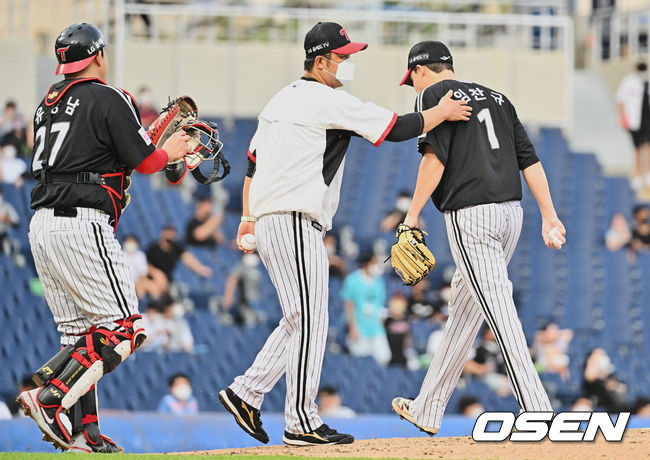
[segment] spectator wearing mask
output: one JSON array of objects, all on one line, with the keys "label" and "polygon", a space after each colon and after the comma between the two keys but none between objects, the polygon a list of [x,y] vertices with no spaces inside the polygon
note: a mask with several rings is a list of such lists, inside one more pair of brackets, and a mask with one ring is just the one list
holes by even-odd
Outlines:
[{"label": "spectator wearing mask", "polygon": [[348,346],[351,353],[356,356],[373,356],[378,363],[385,365],[391,360],[390,352],[382,317],[386,302],[386,292],[385,283],[381,276],[382,269],[373,253],[365,253],[360,259],[360,267],[345,278],[342,291],[348,325]]},{"label": "spectator wearing mask", "polygon": [[650,222],[648,218],[648,208],[644,205],[635,206],[633,213],[634,219],[634,227],[632,231],[632,237],[631,248],[636,251],[643,252],[650,251]]},{"label": "spectator wearing mask", "polygon": [[560,375],[565,382],[570,376],[569,367],[570,359],[567,353],[570,344],[573,338],[573,331],[569,329],[560,329],[556,323],[549,323],[545,325],[536,333],[533,347],[536,358],[536,364],[541,371]]},{"label": "spectator wearing mask", "polygon": [[187,225],[186,234],[186,244],[192,246],[201,246],[213,248],[223,243],[224,237],[220,227],[223,220],[222,214],[213,212],[213,204],[212,199],[208,196],[199,198],[196,204],[194,216],[190,220]]},{"label": "spectator wearing mask", "polygon": [[153,98],[151,92],[149,88],[144,86],[139,89],[137,101],[141,119],[142,125],[143,127],[148,128],[157,118],[159,114],[158,110],[155,109],[153,105]]},{"label": "spectator wearing mask", "polygon": [[134,276],[136,292],[139,299],[149,296],[154,299],[162,296],[167,292],[168,286],[168,281],[163,272],[149,265],[145,254],[140,248],[139,241],[135,235],[127,235],[123,242],[122,247],[125,258],[125,262],[130,266]]},{"label": "spectator wearing mask", "polygon": [[23,417],[24,413],[23,409],[17,401],[18,396],[23,392],[32,390],[36,388],[36,386],[32,379],[32,375],[24,375],[20,382],[18,382],[17,387],[17,392],[14,398],[9,402],[8,407],[11,413],[15,417]]},{"label": "spectator wearing mask", "polygon": [[347,418],[352,418],[356,417],[355,411],[348,407],[342,405],[342,399],[336,388],[332,386],[325,386],[319,391],[318,398],[318,411],[319,415],[324,417]]},{"label": "spectator wearing mask", "polygon": [[189,324],[184,316],[185,310],[182,305],[167,295],[159,299],[152,300],[147,306],[147,310],[143,316],[144,322],[144,327],[147,332],[147,339],[141,347],[142,350],[155,351],[175,351],[193,352],[194,340]]},{"label": "spectator wearing mask", "polygon": [[627,386],[616,377],[614,373],[615,368],[605,350],[601,348],[596,348],[587,355],[584,372],[583,381],[583,387],[586,395],[595,400],[596,406],[604,408],[609,412],[619,412],[627,410]]},{"label": "spectator wearing mask", "polygon": [[575,412],[591,412],[595,409],[591,400],[592,399],[582,396],[580,396],[574,400],[571,406],[570,411]]},{"label": "spectator wearing mask", "polygon": [[189,267],[193,272],[202,277],[211,277],[212,271],[209,267],[204,265],[190,252],[186,250],[182,244],[178,242],[178,238],[176,230],[173,225],[166,225],[160,232],[158,241],[150,246],[146,252],[147,260],[150,266],[161,271],[170,283],[173,279],[173,272],[179,260]]},{"label": "spectator wearing mask", "polygon": [[185,373],[178,373],[171,376],[169,380],[169,393],[162,398],[158,405],[157,412],[164,413],[168,413],[176,415],[194,415],[199,413],[198,402],[196,398],[192,395],[192,388],[190,379]]},{"label": "spectator wearing mask", "polygon": [[407,301],[405,296],[401,292],[396,292],[391,297],[388,302],[389,315],[386,319],[384,324],[391,353],[391,358],[388,364],[392,365],[407,366],[406,350],[410,347],[411,341],[411,327],[406,317]]},{"label": "spectator wearing mask", "polygon": [[328,257],[330,278],[334,277],[337,278],[343,278],[347,273],[347,264],[344,258],[338,255],[337,237],[329,233],[324,238],[324,244]]},{"label": "spectator wearing mask", "polygon": [[507,376],[504,360],[493,333],[488,327],[484,327],[481,334],[481,338],[477,347],[471,351],[467,362],[465,363],[464,372],[483,381],[499,396],[507,396],[511,394],[511,388]]},{"label": "spectator wearing mask", "polygon": [[8,237],[9,228],[17,226],[20,221],[19,216],[14,207],[9,202],[5,201],[0,190],[0,246],[2,249],[4,254],[11,255],[13,251],[13,245]]},{"label": "spectator wearing mask", "polygon": [[223,304],[224,308],[228,311],[232,310],[238,298],[237,307],[233,313],[233,317],[236,324],[253,324],[256,320],[256,315],[252,308],[260,300],[260,289],[262,273],[259,267],[260,260],[258,254],[252,253],[243,255],[240,261],[233,269],[226,280],[224,291]]},{"label": "spectator wearing mask", "polygon": [[8,134],[12,132],[16,128],[16,123],[22,121],[22,116],[17,110],[16,103],[10,99],[6,103],[2,113],[0,116],[0,142]]},{"label": "spectator wearing mask", "polygon": [[635,149],[635,168],[632,185],[637,191],[645,185],[650,186],[650,170],[643,166],[645,156],[645,164],[650,166],[650,112],[648,75],[646,62],[639,62],[636,66],[636,71],[625,76],[618,87],[616,98],[617,100],[620,125],[630,133]]},{"label": "spectator wearing mask", "polygon": [[485,410],[480,401],[476,397],[468,395],[461,398],[458,404],[458,410],[461,415],[475,419],[482,414]]},{"label": "spectator wearing mask", "polygon": [[0,183],[8,184],[12,184],[20,188],[24,182],[23,175],[27,170],[27,164],[21,159],[17,157],[17,150],[15,146],[11,144],[3,144],[0,148]]},{"label": "spectator wearing mask", "polygon": [[[400,223],[404,222],[411,203],[412,197],[411,193],[407,190],[403,190],[399,194],[395,202],[395,208],[383,218],[380,224],[380,230],[383,232],[395,231]],[[424,228],[424,223],[420,218],[417,225],[421,228]]]},{"label": "spectator wearing mask", "polygon": [[611,223],[609,228],[605,235],[605,242],[606,246],[609,251],[617,251],[629,246],[632,238],[632,234],[626,218],[622,213],[615,213],[612,217]]}]

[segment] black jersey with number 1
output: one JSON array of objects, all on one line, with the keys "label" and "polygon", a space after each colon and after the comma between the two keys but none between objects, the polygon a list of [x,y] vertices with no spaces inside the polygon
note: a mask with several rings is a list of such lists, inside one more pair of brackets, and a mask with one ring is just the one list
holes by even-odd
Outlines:
[{"label": "black jersey with number 1", "polygon": [[482,204],[521,200],[522,194],[520,171],[539,161],[534,148],[518,118],[514,107],[504,95],[479,84],[450,79],[429,86],[418,95],[416,102],[416,110],[421,111],[435,106],[449,90],[453,90],[453,98],[466,100],[474,110],[468,122],[444,122],[418,139],[418,149],[422,154],[428,145],[445,167],[440,183],[432,195],[433,202],[440,211],[455,210]]}]

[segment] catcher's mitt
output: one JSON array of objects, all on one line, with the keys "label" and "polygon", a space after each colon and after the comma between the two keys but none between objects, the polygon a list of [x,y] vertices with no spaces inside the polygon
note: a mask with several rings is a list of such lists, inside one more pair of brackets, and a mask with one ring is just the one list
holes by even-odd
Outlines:
[{"label": "catcher's mitt", "polygon": [[190,96],[181,96],[173,100],[170,100],[167,106],[162,110],[160,115],[151,125],[147,133],[155,146],[159,149],[171,135],[180,130],[183,124],[196,121],[198,117],[198,109],[196,104]]},{"label": "catcher's mitt", "polygon": [[413,286],[422,280],[435,266],[435,258],[431,251],[426,247],[423,231],[417,228],[412,228],[404,224],[400,224],[397,230],[396,235],[397,241],[392,245],[391,252],[391,264],[397,274],[403,280],[405,285]]}]

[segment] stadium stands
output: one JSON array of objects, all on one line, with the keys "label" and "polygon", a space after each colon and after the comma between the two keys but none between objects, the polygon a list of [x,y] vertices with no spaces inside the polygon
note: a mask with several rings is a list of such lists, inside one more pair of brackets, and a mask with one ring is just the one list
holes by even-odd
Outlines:
[{"label": "stadium stands", "polygon": [[[594,155],[571,153],[559,130],[542,129],[536,142],[560,215],[568,230],[568,242],[562,252],[547,251],[540,237],[540,219],[533,197],[524,186],[525,221],[520,242],[510,267],[521,318],[530,344],[537,328],[549,320],[576,331],[570,350],[571,377],[567,383],[553,375],[541,375],[553,397],[565,407],[579,394],[585,356],[590,349],[599,345],[609,352],[620,376],[628,383],[631,397],[639,396],[650,383],[650,367],[646,358],[650,350],[650,335],[641,332],[650,325],[650,255],[641,255],[629,262],[624,252],[609,253],[603,248],[603,235],[614,211],[629,214],[635,199],[626,179],[604,177]],[[263,302],[259,307],[269,315],[266,323],[242,327],[224,325],[208,308],[208,297],[222,294],[226,276],[240,256],[230,245],[216,250],[191,249],[202,262],[214,268],[211,279],[199,279],[181,264],[174,277],[185,284],[196,309],[188,317],[197,345],[195,353],[138,353],[114,373],[107,376],[99,385],[103,408],[152,411],[167,389],[167,377],[178,370],[190,375],[202,411],[219,411],[215,394],[248,366],[280,316],[280,308],[268,276],[263,280]],[[368,248],[378,236],[390,242],[392,235],[378,235],[379,222],[392,207],[399,190],[413,188],[420,158],[413,143],[383,145],[377,149],[360,140],[353,140],[346,161],[340,208],[334,226],[352,225],[358,244]],[[0,361],[5,365],[0,375],[0,394],[11,397],[16,383],[23,375],[31,373],[58,348],[58,336],[46,303],[32,284],[36,275],[32,265],[17,268],[9,258],[0,255],[0,325],[4,339],[0,344]],[[345,404],[362,413],[389,413],[391,399],[395,395],[415,396],[426,371],[410,371],[400,368],[381,368],[371,359],[327,352],[321,382],[339,388]],[[154,241],[164,223],[173,222],[182,233],[193,209],[174,188],[154,189],[149,178],[135,173],[131,193],[134,198],[121,221],[118,236],[137,234],[144,248]],[[224,230],[229,239],[235,236],[242,181],[246,168],[246,148],[255,126],[255,120],[236,120],[233,130],[222,133],[226,154],[234,170],[224,183],[231,195]],[[447,412],[455,413],[457,400],[464,394],[478,395],[486,409],[515,410],[514,398],[499,398],[482,382],[468,381],[455,392]],[[22,224],[11,232],[28,255],[29,184],[20,189],[10,185],[1,186],[5,198],[20,212]],[[443,218],[429,203],[424,215],[430,235],[428,241],[442,266],[452,263]],[[330,286],[331,339],[342,346],[346,334],[339,280],[333,279]],[[266,398],[265,410],[282,412],[284,402],[284,380]],[[426,321],[414,325],[414,345],[422,352],[432,328]],[[385,276],[391,288],[400,286],[387,271]],[[439,269],[431,275],[434,281],[442,278]]]}]

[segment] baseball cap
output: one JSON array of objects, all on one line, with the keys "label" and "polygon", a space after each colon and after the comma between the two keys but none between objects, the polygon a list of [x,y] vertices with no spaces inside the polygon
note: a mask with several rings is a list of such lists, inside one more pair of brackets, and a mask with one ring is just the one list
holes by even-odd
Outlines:
[{"label": "baseball cap", "polygon": [[57,38],[55,44],[55,52],[59,64],[55,72],[57,75],[74,73],[83,70],[91,63],[95,56],[106,44],[105,40],[100,30],[92,24],[82,23],[78,23],[70,26],[61,32]]},{"label": "baseball cap", "polygon": [[418,65],[423,65],[435,63],[444,63],[453,64],[453,59],[449,50],[446,45],[441,42],[429,40],[420,42],[414,45],[409,52],[407,67],[407,72],[400,82],[400,86],[405,84],[409,86],[413,86],[413,83],[410,74],[413,69]]},{"label": "baseball cap", "polygon": [[347,55],[356,53],[367,48],[367,43],[363,43],[351,42],[346,31],[341,25],[331,22],[318,22],[305,36],[304,45],[305,53],[308,60],[331,52]]}]

